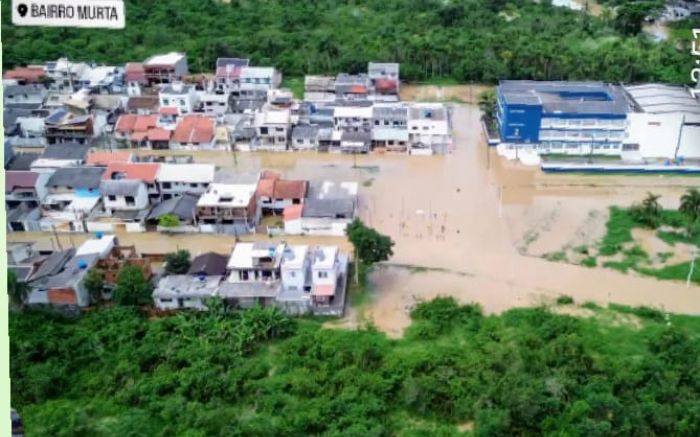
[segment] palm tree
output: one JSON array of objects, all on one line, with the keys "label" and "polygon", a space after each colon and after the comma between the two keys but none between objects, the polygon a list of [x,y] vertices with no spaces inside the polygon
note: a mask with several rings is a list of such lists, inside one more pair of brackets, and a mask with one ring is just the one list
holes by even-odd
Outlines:
[{"label": "palm tree", "polygon": [[652,218],[657,218],[660,214],[661,210],[661,206],[657,200],[662,196],[648,192],[646,198],[642,202],[642,208],[646,216]]},{"label": "palm tree", "polygon": [[697,222],[700,217],[700,193],[695,187],[687,191],[681,198],[681,204],[678,210],[685,215],[688,220],[687,229],[688,235],[691,235]]},{"label": "palm tree", "polygon": [[12,270],[8,269],[7,274],[7,290],[9,298],[11,303],[18,308],[22,308],[23,305],[27,298],[30,288],[27,283],[21,281],[17,278],[16,273]]}]

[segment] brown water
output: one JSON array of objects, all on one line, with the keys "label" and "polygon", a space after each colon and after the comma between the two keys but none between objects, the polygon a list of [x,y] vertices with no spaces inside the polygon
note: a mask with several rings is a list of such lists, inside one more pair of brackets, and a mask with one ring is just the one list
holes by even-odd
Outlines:
[{"label": "brown water", "polygon": [[[572,295],[580,304],[587,300],[662,307],[675,312],[700,313],[699,289],[675,282],[661,282],[651,278],[636,277],[600,268],[593,269],[546,261],[538,256],[568,244],[594,241],[602,236],[608,205],[628,205],[642,199],[648,190],[661,195],[664,205],[673,207],[684,190],[699,183],[697,179],[672,177],[544,175],[537,169],[504,161],[484,145],[479,124],[479,110],[474,106],[457,106],[454,113],[455,149],[451,155],[425,157],[387,154],[374,154],[356,157],[333,154],[297,153],[200,152],[195,154],[196,162],[208,162],[240,172],[254,172],[264,168],[280,170],[287,178],[350,180],[360,182],[360,216],[370,225],[391,236],[397,243],[389,267],[378,269],[370,278],[375,297],[363,308],[351,311],[347,325],[360,315],[392,335],[399,335],[409,322],[408,311],[415,301],[439,295],[451,295],[463,302],[479,302],[488,313],[539,303],[562,294]],[[157,234],[124,234],[119,236],[125,244],[136,244],[140,251],[160,253],[187,247],[193,254],[211,250],[229,254],[234,238],[215,235],[164,236]],[[349,251],[345,238],[319,238],[285,237],[288,242],[339,244]],[[46,245],[51,235],[18,233],[7,236],[10,241],[42,238]],[[448,271],[414,272],[397,264],[443,269]],[[72,236],[75,244],[86,236]],[[267,235],[243,238],[268,239]],[[69,236],[60,236],[66,246]]]}]

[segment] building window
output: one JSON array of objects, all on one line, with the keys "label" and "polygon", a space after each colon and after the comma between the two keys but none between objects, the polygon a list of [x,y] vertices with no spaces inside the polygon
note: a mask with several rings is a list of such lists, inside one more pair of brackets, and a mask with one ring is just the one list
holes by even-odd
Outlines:
[{"label": "building window", "polygon": [[290,273],[290,277],[295,278],[296,276],[296,272],[292,271]]},{"label": "building window", "polygon": [[173,300],[174,299],[166,298],[161,298],[160,301],[162,303],[171,303]]},{"label": "building window", "polygon": [[126,205],[130,206],[134,206],[135,204],[135,198],[132,196],[125,196],[125,199]]},{"label": "building window", "polygon": [[108,200],[113,202],[116,201],[116,196],[114,195],[108,195]]},{"label": "building window", "polygon": [[319,271],[318,274],[318,278],[328,278],[328,272],[324,271]]}]

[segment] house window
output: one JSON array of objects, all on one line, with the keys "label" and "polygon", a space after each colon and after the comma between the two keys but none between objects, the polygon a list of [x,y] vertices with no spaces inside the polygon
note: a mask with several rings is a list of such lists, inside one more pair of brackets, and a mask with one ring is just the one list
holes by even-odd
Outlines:
[{"label": "house window", "polygon": [[195,188],[197,188],[197,185],[199,184],[195,183],[190,183],[190,187]]},{"label": "house window", "polygon": [[170,303],[174,300],[170,298],[161,298],[160,301],[162,303]]},{"label": "house window", "polygon": [[163,185],[163,188],[170,189],[171,187],[171,183],[169,182],[165,182],[161,185]]},{"label": "house window", "polygon": [[303,144],[303,139],[300,139],[300,138],[296,140],[296,143],[299,144]]},{"label": "house window", "polygon": [[318,278],[328,278],[328,272],[324,271],[319,271],[318,274]]},{"label": "house window", "polygon": [[296,276],[296,272],[292,271],[290,273],[290,277],[295,278]]},{"label": "house window", "polygon": [[296,205],[301,203],[301,200],[298,198],[294,198],[296,199],[292,199],[292,204]]},{"label": "house window", "polygon": [[135,200],[134,196],[125,196],[125,201],[128,206],[134,206],[135,204]]},{"label": "house window", "polygon": [[114,195],[109,195],[108,198],[108,200],[113,202],[116,201],[116,196]]}]

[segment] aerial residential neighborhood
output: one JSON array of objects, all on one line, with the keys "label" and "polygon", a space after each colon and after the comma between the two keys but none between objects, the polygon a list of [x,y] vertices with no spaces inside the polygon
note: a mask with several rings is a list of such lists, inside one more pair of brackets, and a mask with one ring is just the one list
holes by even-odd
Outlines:
[{"label": "aerial residential neighborhood", "polygon": [[372,1],[110,0],[88,7],[85,0],[11,3],[2,15],[6,312],[9,378],[2,374],[13,436],[145,436],[700,436],[700,178],[700,0],[468,0]]}]

